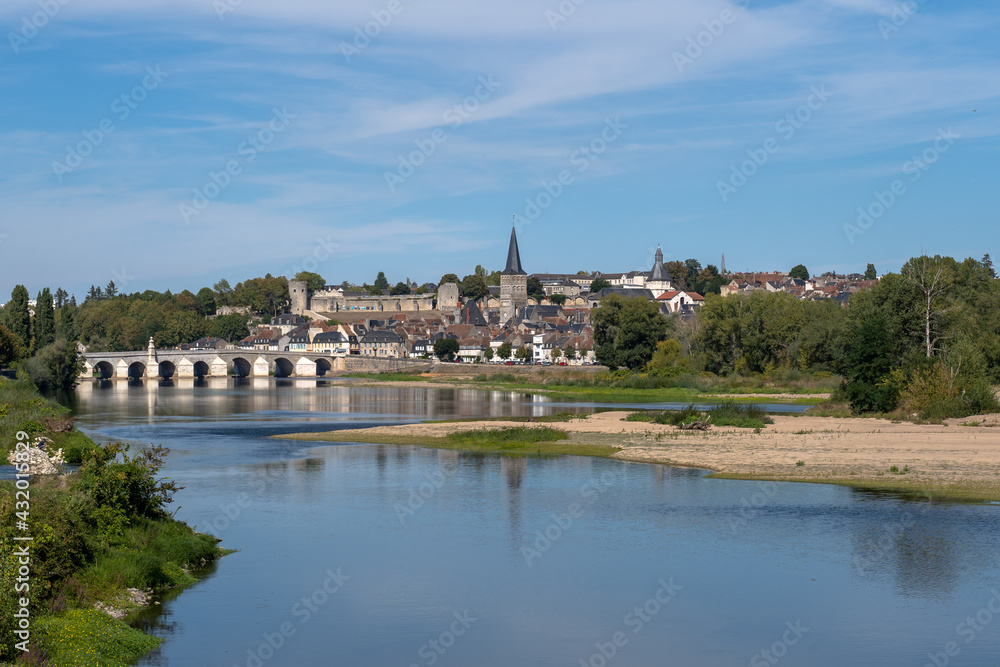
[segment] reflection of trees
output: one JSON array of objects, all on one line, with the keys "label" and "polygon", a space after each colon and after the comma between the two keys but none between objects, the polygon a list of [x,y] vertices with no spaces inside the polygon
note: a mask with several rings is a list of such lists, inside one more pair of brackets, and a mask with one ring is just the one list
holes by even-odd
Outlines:
[{"label": "reflection of trees", "polygon": [[525,474],[527,463],[524,457],[500,456],[501,472],[506,482],[507,508],[507,532],[508,546],[514,556],[520,557],[522,542],[521,507],[521,499],[520,490]]},{"label": "reflection of trees", "polygon": [[853,517],[847,524],[855,530],[852,535],[853,571],[861,578],[888,581],[894,581],[897,590],[904,595],[937,599],[952,594],[958,584],[961,554],[956,546],[961,537],[956,534],[955,526],[934,515],[932,506],[925,503],[907,505],[900,511],[880,507],[876,504],[865,503],[861,506],[867,508],[877,515],[876,520],[869,522],[862,517]]}]

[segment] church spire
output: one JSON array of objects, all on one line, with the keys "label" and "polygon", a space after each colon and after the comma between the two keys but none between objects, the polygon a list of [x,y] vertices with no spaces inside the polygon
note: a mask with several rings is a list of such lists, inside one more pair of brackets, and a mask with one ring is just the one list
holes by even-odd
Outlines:
[{"label": "church spire", "polygon": [[512,221],[512,228],[508,253],[506,266],[501,275],[526,275],[521,266],[521,264],[516,236],[516,230]]},{"label": "church spire", "polygon": [[654,258],[654,264],[647,278],[648,281],[665,282],[670,280],[663,266],[663,255],[659,243]]}]

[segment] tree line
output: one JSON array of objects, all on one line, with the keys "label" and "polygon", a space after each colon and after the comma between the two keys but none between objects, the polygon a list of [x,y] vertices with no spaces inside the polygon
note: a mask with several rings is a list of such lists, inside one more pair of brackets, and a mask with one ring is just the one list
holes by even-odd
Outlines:
[{"label": "tree line", "polygon": [[873,287],[852,295],[846,308],[835,302],[802,300],[783,292],[758,291],[725,297],[710,295],[692,318],[665,317],[654,302],[609,295],[593,314],[596,358],[601,364],[670,377],[691,374],[790,376],[796,374],[838,375],[843,379],[837,396],[858,413],[900,413],[934,419],[1000,410],[992,386],[1000,383],[1000,285],[988,254],[981,260],[924,255],[910,259],[898,273],[886,273]]}]

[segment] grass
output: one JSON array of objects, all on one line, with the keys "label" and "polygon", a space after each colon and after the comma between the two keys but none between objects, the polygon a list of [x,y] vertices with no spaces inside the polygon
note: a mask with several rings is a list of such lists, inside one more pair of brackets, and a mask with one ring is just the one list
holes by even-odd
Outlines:
[{"label": "grass", "polygon": [[[566,411],[539,417],[530,417],[531,421],[540,423],[563,422],[568,422],[574,419],[580,419],[588,417],[588,413],[574,413]],[[476,421],[503,421],[507,422],[519,420],[521,418],[509,416],[501,416],[499,417],[492,417],[476,418]],[[463,418],[461,419],[431,420],[426,420],[422,423],[442,424],[447,423],[460,423],[470,421],[467,419]]]},{"label": "grass", "polygon": [[40,618],[36,622],[36,631],[43,637],[42,648],[50,664],[60,667],[90,667],[97,665],[104,667],[125,667],[136,662],[160,644],[164,640],[144,633],[97,610],[74,609],[59,617]]},{"label": "grass", "polygon": [[849,477],[809,477],[785,475],[770,475],[731,473],[713,473],[710,478],[739,480],[774,481],[819,484],[826,484],[849,487],[857,491],[872,494],[889,496],[906,500],[915,500],[969,503],[1000,502],[1000,486],[976,482],[949,484],[937,484],[924,481],[909,481],[897,476],[874,479],[853,479]]},{"label": "grass", "polygon": [[635,412],[627,416],[625,421],[644,422],[678,426],[688,424],[701,419],[701,415],[706,414],[711,417],[710,423],[714,426],[728,426],[758,429],[763,428],[768,424],[773,424],[773,419],[759,406],[752,404],[741,404],[734,401],[726,401],[705,411],[699,410],[692,404],[678,411],[653,411]]},{"label": "grass", "polygon": [[83,434],[74,429],[68,432],[53,432],[46,425],[46,421],[63,421],[71,411],[52,400],[40,396],[36,388],[30,381],[22,379],[14,380],[0,378],[0,449],[3,453],[2,464],[7,462],[6,453],[13,449],[17,432],[24,431],[33,439],[43,436],[54,441],[57,449],[63,447],[65,462],[73,464],[81,463],[86,453],[96,449],[96,444]]},{"label": "grass", "polygon": [[482,453],[496,453],[509,455],[578,456],[609,457],[620,450],[617,446],[582,444],[567,442],[568,434],[564,431],[547,427],[506,427],[504,428],[454,432],[442,437],[413,435],[404,433],[376,433],[353,430],[345,430],[322,433],[303,433],[271,436],[276,438],[328,442],[359,442],[369,444],[406,445]]}]

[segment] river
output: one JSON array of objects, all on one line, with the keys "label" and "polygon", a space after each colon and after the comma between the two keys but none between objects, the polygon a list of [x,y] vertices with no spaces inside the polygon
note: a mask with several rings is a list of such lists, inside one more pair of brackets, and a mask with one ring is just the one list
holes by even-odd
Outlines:
[{"label": "river", "polygon": [[910,501],[832,486],[707,479],[703,471],[577,457],[517,458],[405,447],[269,440],[271,434],[410,422],[425,419],[511,415],[523,417],[599,408],[502,391],[355,386],[343,381],[220,380],[171,386],[87,383],[77,389],[78,426],[97,439],[162,444],[172,449],[164,472],[183,487],[172,506],[178,517],[235,549],[182,594],[166,598],[140,622],[167,640],[141,666],[495,666],[810,665],[1000,665],[1000,507]]}]

